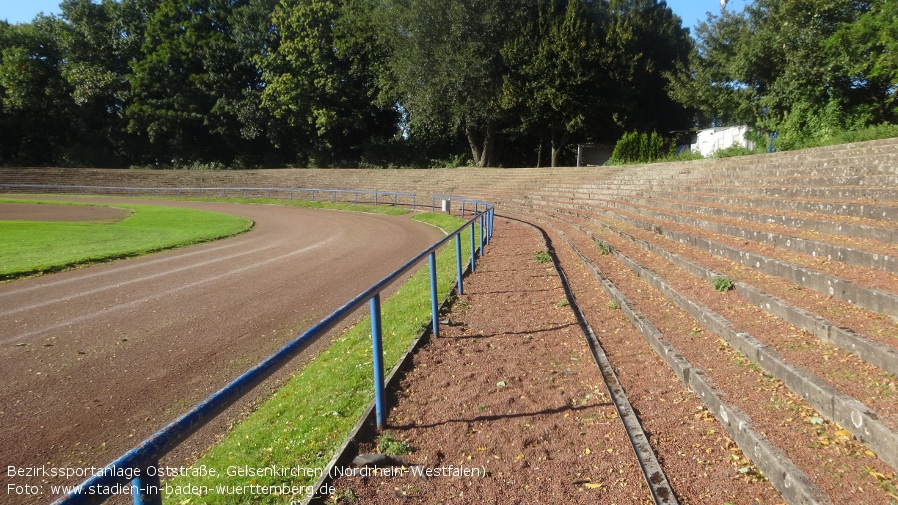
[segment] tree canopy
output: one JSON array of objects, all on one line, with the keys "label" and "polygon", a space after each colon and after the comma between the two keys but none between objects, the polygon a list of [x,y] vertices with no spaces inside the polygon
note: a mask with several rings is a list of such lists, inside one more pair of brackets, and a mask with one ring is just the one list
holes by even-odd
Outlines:
[{"label": "tree canopy", "polygon": [[724,12],[718,16],[712,15],[696,29],[696,44],[687,65],[672,74],[671,94],[681,103],[698,111],[697,122],[701,125],[743,122],[771,131],[778,131],[784,147],[797,146],[804,139],[825,136],[837,130],[851,129],[896,120],[896,95],[898,79],[895,51],[898,32],[898,7],[890,0],[756,0],[739,13]]},{"label": "tree canopy", "polygon": [[626,131],[660,132],[738,121],[782,132],[780,137],[896,120],[898,6],[888,0],[755,0],[742,12],[710,15],[693,37],[663,0],[151,0],[63,0],[60,16],[39,16],[30,23],[0,25],[0,163],[11,165],[208,167],[428,165],[465,162],[481,165],[570,164],[576,143],[613,143]]}]

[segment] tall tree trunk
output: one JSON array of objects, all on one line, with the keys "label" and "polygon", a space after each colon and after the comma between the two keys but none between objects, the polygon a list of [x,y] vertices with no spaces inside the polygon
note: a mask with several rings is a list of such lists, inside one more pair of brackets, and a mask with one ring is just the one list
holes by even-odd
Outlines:
[{"label": "tall tree trunk", "polygon": [[482,149],[480,144],[477,139],[476,135],[476,131],[470,126],[466,126],[465,131],[466,136],[468,140],[471,151],[472,157],[474,164],[478,166],[482,166],[481,162],[482,156]]},{"label": "tall tree trunk", "polygon": [[483,139],[482,144],[478,138],[478,131],[469,125],[465,129],[465,133],[468,140],[474,162],[477,166],[482,167],[492,166],[494,161],[493,156],[495,149],[495,124],[489,123],[483,133]]},{"label": "tall tree trunk", "polygon": [[568,134],[566,131],[561,134],[559,139],[557,129],[553,127],[551,135],[551,167],[554,168],[557,166],[557,157],[560,150],[564,148],[566,144],[568,138]]},{"label": "tall tree trunk", "polygon": [[540,140],[537,153],[537,159],[536,168],[540,168],[541,166],[542,153],[543,147],[543,142],[541,137]]}]

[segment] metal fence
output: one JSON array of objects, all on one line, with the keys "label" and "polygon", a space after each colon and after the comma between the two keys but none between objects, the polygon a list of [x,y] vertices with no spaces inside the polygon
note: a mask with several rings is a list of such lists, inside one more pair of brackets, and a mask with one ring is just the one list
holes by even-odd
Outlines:
[{"label": "metal fence", "polygon": [[487,208],[488,204],[478,201],[459,197],[435,195],[431,197],[431,210],[436,211],[436,203],[439,199],[441,203],[445,202],[446,208],[442,210],[449,210],[449,206],[451,202],[456,201],[461,203],[460,214],[463,218],[466,213],[466,205],[473,205],[472,215],[480,212],[480,207],[483,206],[483,210]]},{"label": "metal fence", "polygon": [[416,193],[389,191],[329,189],[321,188],[269,188],[247,187],[215,187],[199,188],[177,187],[129,187],[107,186],[66,185],[16,184],[0,184],[0,189],[6,192],[37,192],[46,193],[121,196],[185,197],[204,198],[261,198],[291,200],[300,200],[341,203],[403,206],[417,209]]},{"label": "metal fence", "polygon": [[[329,332],[355,311],[367,303],[371,313],[374,388],[377,424],[381,428],[385,423],[387,409],[384,382],[380,298],[380,293],[426,257],[429,264],[432,319],[431,331],[435,337],[439,335],[436,264],[436,251],[451,240],[455,241],[457,277],[457,289],[462,295],[462,233],[470,228],[470,270],[475,271],[477,254],[482,254],[492,235],[495,210],[491,204],[466,200],[478,209],[470,220],[349,301],[266,359],[202,401],[177,419],[164,427],[84,481],[69,494],[55,500],[54,505],[94,504],[101,503],[113,495],[112,490],[131,489],[134,504],[143,505],[162,505],[161,479],[152,469],[159,468],[160,459],[295,357],[307,343]],[[406,193],[376,192],[381,195],[410,195]],[[26,185],[1,185],[5,187]],[[312,190],[317,191],[340,191],[336,190]]]}]

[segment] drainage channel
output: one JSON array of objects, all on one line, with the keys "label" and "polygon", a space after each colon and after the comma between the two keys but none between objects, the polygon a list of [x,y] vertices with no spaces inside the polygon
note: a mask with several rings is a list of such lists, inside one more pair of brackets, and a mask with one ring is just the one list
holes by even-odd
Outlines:
[{"label": "drainage channel", "polygon": [[679,503],[676,498],[641,425],[610,363],[594,332],[577,303],[565,273],[556,257],[548,236],[542,228],[527,222],[507,216],[501,217],[530,226],[538,231],[545,246],[552,258],[553,264],[564,288],[566,297],[591,350],[593,357],[601,372],[612,401],[623,424],[649,490],[656,505],[670,505]]}]

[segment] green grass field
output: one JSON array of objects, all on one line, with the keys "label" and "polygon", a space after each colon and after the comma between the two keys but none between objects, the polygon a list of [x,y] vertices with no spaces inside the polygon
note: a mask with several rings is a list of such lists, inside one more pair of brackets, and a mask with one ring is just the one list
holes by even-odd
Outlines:
[{"label": "green grass field", "polygon": [[[0,234],[3,238],[3,245],[0,249],[0,280],[12,279],[128,257],[214,240],[238,234],[252,228],[253,222],[245,218],[211,211],[144,205],[116,204],[115,207],[131,210],[131,215],[119,222],[0,221]],[[52,205],[73,204],[50,201],[7,199],[0,199],[3,203],[36,203]]]},{"label": "green grass field", "polygon": [[[232,430],[224,440],[212,448],[195,464],[194,468],[214,469],[218,476],[196,477],[180,477],[168,482],[174,492],[163,496],[166,504],[194,503],[213,504],[233,503],[236,497],[226,489],[216,491],[216,486],[270,486],[275,485],[308,486],[315,482],[315,476],[274,477],[228,475],[228,468],[259,468],[273,465],[313,470],[325,466],[373,398],[373,381],[370,318],[366,317],[336,340],[314,360],[292,376],[285,386],[266,401],[251,415]],[[392,296],[382,303],[382,319],[385,374],[389,372],[414,339],[430,322],[429,272],[425,265]],[[456,277],[454,244],[451,240],[437,255],[438,283],[440,300],[447,295]],[[450,231],[462,225],[465,220],[441,214],[424,213],[414,218]],[[283,496],[261,493],[241,497],[245,503],[289,503],[291,499],[302,500],[303,496]],[[462,236],[463,261],[467,262],[470,255],[470,231],[467,227]],[[205,494],[182,494],[177,491],[195,491],[203,486],[208,490]],[[476,237],[479,241],[479,228],[475,227]]]}]

